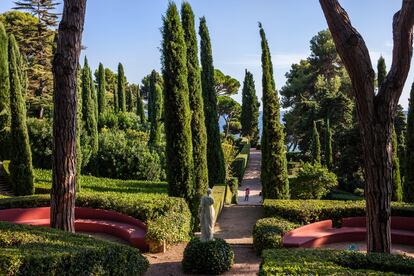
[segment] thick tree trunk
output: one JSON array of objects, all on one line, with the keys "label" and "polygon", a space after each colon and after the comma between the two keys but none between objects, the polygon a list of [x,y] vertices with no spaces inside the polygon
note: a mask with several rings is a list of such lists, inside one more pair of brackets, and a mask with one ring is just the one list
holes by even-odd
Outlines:
[{"label": "thick tree trunk", "polygon": [[364,149],[364,167],[366,186],[365,185],[367,221],[367,246],[369,252],[391,252],[391,231],[390,226],[392,186],[392,147],[391,143],[392,131],[397,104],[409,71],[412,56],[414,13],[414,0],[403,0],[401,10],[394,15],[393,30],[394,47],[393,52],[393,61],[391,69],[376,95],[374,88],[375,73],[372,67],[369,52],[361,35],[354,29],[346,12],[340,5],[337,0],[320,0],[321,5],[340,56],[346,67],[351,79],[355,96],[361,135]]},{"label": "thick tree trunk", "polygon": [[56,53],[53,62],[54,86],[54,121],[53,136],[54,142],[53,165],[53,183],[51,193],[51,227],[57,228],[67,231],[74,232],[76,178],[76,166],[77,162],[76,153],[76,133],[77,111],[77,69],[79,57],[81,49],[81,39],[83,30],[86,7],[86,0],[65,0],[63,14],[59,27]]}]

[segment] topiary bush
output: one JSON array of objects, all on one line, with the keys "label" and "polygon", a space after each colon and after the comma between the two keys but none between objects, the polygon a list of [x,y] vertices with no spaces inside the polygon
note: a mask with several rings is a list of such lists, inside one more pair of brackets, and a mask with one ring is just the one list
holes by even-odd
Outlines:
[{"label": "topiary bush", "polygon": [[96,239],[82,235],[68,233],[58,230],[41,227],[18,225],[4,222],[0,222],[0,275],[107,275],[143,275],[148,268],[149,264],[146,258],[140,254],[139,250],[132,247]]},{"label": "topiary bush", "polygon": [[185,273],[205,274],[216,275],[230,270],[234,262],[234,253],[229,244],[228,244],[222,239],[217,238],[211,241],[203,242],[198,238],[193,238],[188,244],[184,252],[184,255],[182,263],[183,269]]},{"label": "topiary bush", "polygon": [[248,160],[250,155],[250,150],[251,146],[249,142],[243,140],[242,144],[242,148],[239,153],[240,154],[237,154],[233,162],[232,161],[231,169],[233,173],[233,176],[238,178],[240,182],[242,181],[244,174],[248,164]]}]

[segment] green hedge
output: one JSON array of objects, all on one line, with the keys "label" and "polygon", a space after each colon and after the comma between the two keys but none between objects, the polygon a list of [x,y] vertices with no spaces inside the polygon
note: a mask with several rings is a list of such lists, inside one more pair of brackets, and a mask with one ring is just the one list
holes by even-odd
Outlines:
[{"label": "green hedge", "polygon": [[232,164],[232,168],[233,176],[238,178],[240,182],[242,180],[247,166],[250,154],[250,150],[251,146],[249,142],[247,141],[243,141],[243,146],[240,152],[236,157]]},{"label": "green hedge", "polygon": [[213,205],[215,212],[215,216],[214,223],[216,222],[225,204],[225,199],[227,186],[225,185],[217,185],[213,187],[212,197],[214,198],[214,205]]},{"label": "green hedge", "polygon": [[[290,221],[302,224],[304,224],[327,219],[332,219],[336,224],[343,217],[365,216],[365,201],[348,201],[326,200],[272,200],[268,199],[264,201],[264,209],[265,217],[281,217]],[[392,215],[407,216],[414,217],[414,205],[403,203],[392,202]]]},{"label": "green hedge", "polygon": [[349,251],[314,249],[273,249],[271,250],[265,250],[262,255],[263,259],[260,268],[259,275],[368,275],[400,275],[402,274],[411,275],[414,270],[414,259],[400,255],[378,254],[374,254],[366,255],[362,253]]},{"label": "green hedge", "polygon": [[57,230],[44,228],[11,224],[2,222],[0,225],[0,275],[143,275],[149,266],[147,259],[140,254],[139,250],[131,247],[88,237],[83,235],[72,234]]}]

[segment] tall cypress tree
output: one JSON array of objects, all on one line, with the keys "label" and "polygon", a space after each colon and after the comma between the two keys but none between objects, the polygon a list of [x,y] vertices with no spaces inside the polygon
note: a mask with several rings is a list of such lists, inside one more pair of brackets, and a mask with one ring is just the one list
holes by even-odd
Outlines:
[{"label": "tall cypress tree", "polygon": [[406,144],[405,170],[404,193],[404,201],[409,202],[414,202],[414,143],[414,84],[413,82],[410,94],[408,113],[407,120]]},{"label": "tall cypress tree", "polygon": [[189,92],[187,83],[188,77],[186,55],[186,47],[184,34],[176,5],[170,1],[165,17],[163,19],[163,25],[162,34],[163,38],[162,47],[162,68],[164,80],[164,105],[166,141],[167,172],[168,190],[170,196],[182,197],[189,201],[192,199],[193,193],[193,162],[191,124],[191,116],[188,92]]},{"label": "tall cypress tree", "polygon": [[282,126],[280,122],[280,103],[273,76],[273,69],[270,52],[266,36],[261,24],[259,22],[262,52],[262,67],[263,75],[262,79],[263,95],[263,123],[262,146],[262,154],[261,177],[263,188],[263,194],[264,198],[269,198],[280,199],[289,197],[289,185],[287,171],[286,149],[284,143],[284,134]]},{"label": "tall cypress tree", "polygon": [[146,117],[145,113],[144,104],[141,94],[139,86],[138,85],[137,98],[137,115],[138,115],[140,119],[140,123],[142,124],[146,123]]},{"label": "tall cypress tree", "polygon": [[254,80],[252,74],[246,70],[242,93],[242,107],[240,120],[242,127],[241,132],[242,136],[249,137],[253,145],[257,144],[259,135],[258,121],[259,117],[259,103],[257,99]]},{"label": "tall cypress tree", "polygon": [[326,129],[325,148],[325,163],[327,168],[331,170],[333,168],[333,164],[332,145],[332,132],[330,126],[330,121],[327,117],[326,122]]},{"label": "tall cypress tree", "polygon": [[162,93],[163,93],[161,88],[157,81],[156,75],[156,71],[154,70],[151,75],[150,82],[150,96],[151,102],[149,102],[149,106],[151,106],[151,117],[149,117],[150,127],[150,132],[149,145],[152,147],[159,145],[161,138],[161,122],[163,110],[163,104]]},{"label": "tall cypress tree", "polygon": [[313,122],[312,141],[312,158],[314,163],[317,164],[321,164],[321,151],[320,136],[317,127],[316,121]]},{"label": "tall cypress tree", "polygon": [[118,104],[118,108],[120,112],[126,112],[126,98],[125,91],[126,81],[124,73],[123,65],[120,63],[119,62],[118,69],[118,80],[117,84]]},{"label": "tall cypress tree", "polygon": [[90,144],[93,154],[97,153],[98,149],[98,131],[96,113],[95,101],[93,95],[94,91],[93,88],[92,75],[90,67],[89,67],[87,58],[85,56],[84,67],[82,73],[82,116],[85,123],[85,128],[87,133],[90,138]]},{"label": "tall cypress tree", "polygon": [[225,183],[226,174],[223,151],[221,146],[219,124],[218,124],[217,101],[215,88],[213,59],[210,38],[205,18],[203,16],[200,20],[199,33],[201,39],[200,43],[201,61],[202,69],[201,76],[202,90],[204,105],[204,109],[205,123],[207,135],[207,160],[208,164],[209,186],[211,187],[217,184]]},{"label": "tall cypress tree", "polygon": [[20,57],[20,53],[15,39],[12,34],[9,38],[8,50],[9,62],[10,101],[11,119],[11,141],[12,145],[10,149],[11,153],[10,174],[14,189],[15,195],[29,195],[34,193],[33,174],[32,160],[26,121],[26,111],[21,82],[21,72],[18,66],[18,60]]},{"label": "tall cypress tree", "polygon": [[105,112],[106,104],[106,96],[105,98],[106,92],[106,86],[105,71],[104,67],[101,62],[99,65],[98,72],[97,81],[98,85],[97,86],[98,92],[97,90],[98,102],[98,113],[99,115],[104,113]]},{"label": "tall cypress tree", "polygon": [[126,111],[131,112],[132,112],[133,107],[133,103],[132,88],[131,86],[128,86],[126,90]]},{"label": "tall cypress tree", "polygon": [[200,68],[198,58],[198,54],[197,37],[195,27],[194,14],[189,3],[185,2],[182,6],[181,13],[182,21],[187,49],[187,62],[188,76],[189,98],[191,112],[192,116],[191,118],[192,140],[193,150],[194,170],[193,174],[194,180],[194,190],[195,190],[193,202],[195,206],[192,210],[197,210],[202,195],[206,193],[208,186],[207,146],[207,137],[205,124],[204,109],[202,94]]},{"label": "tall cypress tree", "polygon": [[400,168],[400,164],[398,156],[398,148],[397,135],[394,127],[393,129],[392,140],[393,160],[392,159],[393,170],[392,175],[393,183],[392,200],[395,201],[402,201],[403,199],[403,195],[401,179]]},{"label": "tall cypress tree", "polygon": [[383,57],[381,55],[377,63],[377,84],[379,89],[381,85],[382,84],[386,77],[387,71],[385,61]]},{"label": "tall cypress tree", "polygon": [[9,140],[10,116],[10,99],[9,88],[10,90],[9,81],[9,67],[8,56],[8,38],[3,25],[0,21],[0,161],[8,157],[7,153],[10,148],[8,145]]}]

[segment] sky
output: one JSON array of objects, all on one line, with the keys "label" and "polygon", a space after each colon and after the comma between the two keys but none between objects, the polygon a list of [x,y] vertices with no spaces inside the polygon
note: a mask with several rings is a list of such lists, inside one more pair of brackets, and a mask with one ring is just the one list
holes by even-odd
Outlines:
[{"label": "sky", "polygon": [[[214,66],[226,74],[231,75],[243,83],[245,68],[253,73],[258,97],[261,98],[261,83],[260,42],[258,22],[262,22],[269,42],[277,87],[281,88],[285,82],[285,73],[289,71],[291,65],[309,56],[309,40],[321,30],[326,29],[327,25],[318,0],[189,0],[195,14],[198,29],[198,17],[205,16],[210,33],[214,59]],[[86,54],[91,67],[95,69],[100,62],[115,71],[119,62],[123,63],[128,82],[137,83],[153,69],[160,70],[160,55],[162,17],[168,6],[168,0],[88,0],[83,38],[83,45],[87,47],[82,53],[82,60]],[[388,69],[391,65],[392,53],[392,17],[401,7],[402,0],[339,0],[348,13],[352,23],[364,38],[370,52],[374,69],[380,55],[384,56]],[[410,87],[414,79],[414,68],[412,68],[399,103],[407,110]],[[0,0],[0,13],[10,10],[13,6],[13,0]],[[241,88],[239,94],[233,98],[241,101]],[[179,6],[182,1],[175,1]],[[414,67],[413,60],[410,67]]]}]

